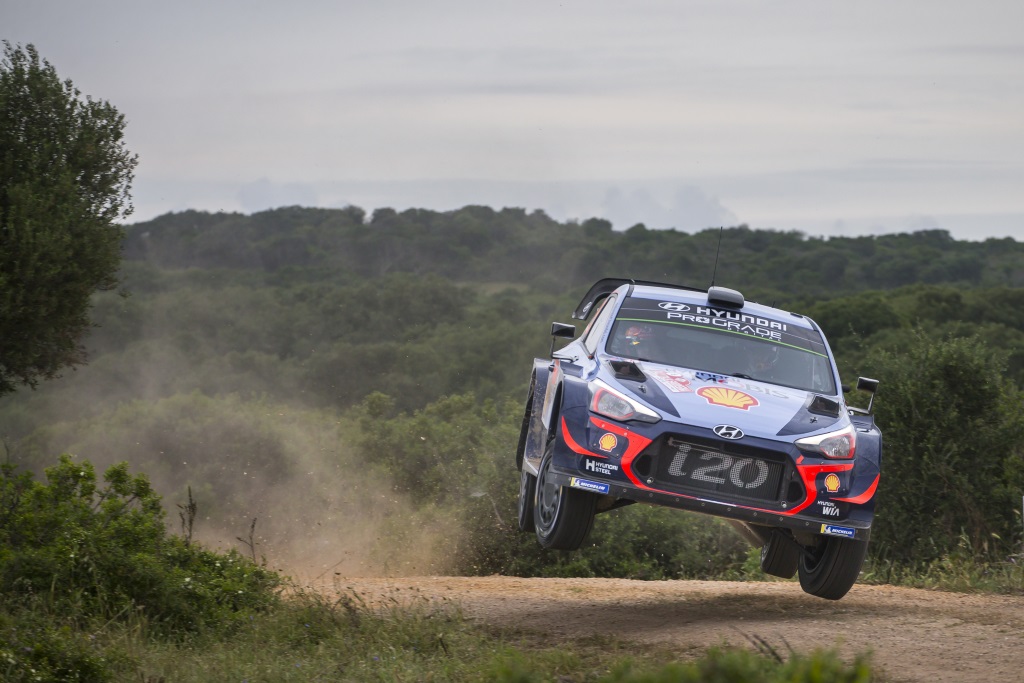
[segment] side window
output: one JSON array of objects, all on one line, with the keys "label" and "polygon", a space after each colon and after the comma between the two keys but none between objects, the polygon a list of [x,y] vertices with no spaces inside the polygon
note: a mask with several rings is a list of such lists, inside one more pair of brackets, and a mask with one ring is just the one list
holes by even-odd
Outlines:
[{"label": "side window", "polygon": [[614,301],[616,297],[613,294],[602,301],[600,310],[595,312],[595,316],[592,322],[585,331],[583,337],[583,342],[588,354],[593,356],[601,339],[608,327],[614,307]]}]

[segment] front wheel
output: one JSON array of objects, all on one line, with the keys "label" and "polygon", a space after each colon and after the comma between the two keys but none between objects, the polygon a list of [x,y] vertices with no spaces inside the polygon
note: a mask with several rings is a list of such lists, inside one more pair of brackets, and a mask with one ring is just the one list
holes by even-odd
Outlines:
[{"label": "front wheel", "polygon": [[826,599],[837,600],[843,597],[855,583],[866,556],[868,542],[834,537],[819,537],[818,546],[808,548],[800,557],[798,572],[801,586],[805,592]]},{"label": "front wheel", "polygon": [[542,458],[536,483],[534,518],[536,536],[541,546],[548,549],[569,550],[579,549],[593,525],[597,496],[591,493],[556,484],[551,469],[555,439],[551,439]]}]

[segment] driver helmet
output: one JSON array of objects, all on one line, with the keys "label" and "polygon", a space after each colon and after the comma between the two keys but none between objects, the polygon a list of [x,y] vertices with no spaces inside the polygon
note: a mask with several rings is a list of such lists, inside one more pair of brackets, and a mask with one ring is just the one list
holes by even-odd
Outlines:
[{"label": "driver helmet", "polygon": [[632,325],[626,329],[625,334],[626,339],[629,346],[635,347],[640,345],[644,342],[654,338],[654,331],[650,325]]},{"label": "driver helmet", "polygon": [[748,357],[750,370],[756,373],[763,373],[770,372],[778,361],[779,357],[779,350],[777,346],[764,343],[758,343],[750,352]]}]

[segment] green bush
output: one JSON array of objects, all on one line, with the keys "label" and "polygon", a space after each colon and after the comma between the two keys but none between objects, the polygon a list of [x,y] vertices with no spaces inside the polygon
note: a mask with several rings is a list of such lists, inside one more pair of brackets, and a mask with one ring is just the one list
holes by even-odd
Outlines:
[{"label": "green bush", "polygon": [[112,680],[114,667],[120,660],[117,654],[102,647],[93,635],[43,615],[25,610],[14,610],[11,614],[0,608],[0,679],[6,683],[25,683],[37,681],[79,683],[102,683]]},{"label": "green bush", "polygon": [[363,435],[360,446],[392,479],[395,489],[408,495],[417,505],[444,504],[459,507],[472,504],[473,499],[493,496],[507,488],[508,481],[517,482],[514,457],[522,408],[510,400],[498,404],[492,401],[478,402],[472,394],[445,397],[411,414],[393,414],[394,402],[391,397],[375,392],[363,402],[360,423]]},{"label": "green bush", "polygon": [[0,596],[13,607],[45,611],[74,620],[144,618],[150,629],[160,633],[185,633],[208,627],[224,628],[251,611],[264,609],[276,602],[280,577],[234,553],[216,554],[166,532],[160,500],[144,475],[131,476],[125,463],[110,467],[105,473],[103,486],[98,486],[92,464],[62,455],[57,465],[46,470],[47,484],[36,482],[27,474],[16,474],[11,465],[0,466]]},{"label": "green bush", "polygon": [[[758,645],[760,653],[731,648],[713,648],[703,657],[693,662],[668,664],[659,668],[636,667],[628,660],[618,663],[611,672],[597,678],[598,683],[866,683],[874,679],[868,657],[864,655],[859,656],[850,664],[844,663],[833,651],[816,651],[809,655],[792,653],[787,660],[768,644],[762,642]],[[490,680],[500,683],[532,683],[556,679],[519,659],[513,659],[496,665]]]},{"label": "green bush", "polygon": [[634,673],[628,670],[618,671],[601,679],[601,683],[743,683],[866,683],[874,679],[866,657],[859,657],[850,665],[845,664],[834,652],[816,652],[808,656],[793,654],[788,660],[782,661],[782,657],[769,648],[769,652],[759,655],[745,650],[729,649],[711,649],[705,657],[691,663],[669,665],[657,671],[645,673]]},{"label": "green bush", "polygon": [[877,419],[885,434],[883,473],[878,495],[878,508],[872,536],[872,554],[879,564],[926,564],[968,548],[977,560],[1002,559],[1012,552],[1020,539],[1020,503],[1024,485],[1024,399],[1020,390],[1003,374],[1005,357],[990,351],[977,339],[935,339],[920,330],[902,352],[879,352],[868,365],[869,373],[883,380],[875,403]]}]

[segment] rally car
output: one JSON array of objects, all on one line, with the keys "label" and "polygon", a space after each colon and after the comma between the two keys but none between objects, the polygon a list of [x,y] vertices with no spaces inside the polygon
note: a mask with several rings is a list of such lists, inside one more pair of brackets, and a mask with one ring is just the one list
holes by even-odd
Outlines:
[{"label": "rally car", "polygon": [[[603,279],[590,288],[572,316],[589,323],[577,339],[574,325],[552,323],[552,358],[535,360],[516,458],[521,473],[518,512],[519,530],[533,532],[543,548],[572,550],[582,546],[596,514],[637,502],[679,508],[728,518],[751,543],[761,546],[761,568],[768,574],[789,578],[797,574],[804,591],[833,601],[845,595],[857,579],[866,554],[881,470],[882,439],[869,410],[847,406],[832,353],[818,324],[802,315],[747,301],[739,291],[722,287],[703,289],[635,280]],[[857,388],[874,395],[878,381],[859,377]],[[555,338],[574,339],[555,351]]]}]

